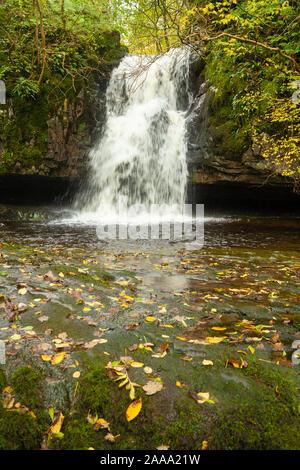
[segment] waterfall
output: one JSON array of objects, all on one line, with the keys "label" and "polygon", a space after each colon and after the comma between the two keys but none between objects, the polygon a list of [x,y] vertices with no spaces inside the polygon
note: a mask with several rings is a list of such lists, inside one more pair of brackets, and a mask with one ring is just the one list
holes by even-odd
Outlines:
[{"label": "waterfall", "polygon": [[157,56],[126,55],[113,71],[106,92],[106,106],[107,112],[106,123],[98,142],[90,154],[90,177],[88,186],[76,201],[76,208],[80,210],[80,218],[88,220],[93,219],[101,220],[120,216],[120,212],[137,204],[142,204],[147,211],[152,204],[175,205],[180,208],[185,202],[187,174],[186,154],[187,148],[185,115],[193,97],[189,91],[189,53],[183,49],[174,49],[163,55]]}]

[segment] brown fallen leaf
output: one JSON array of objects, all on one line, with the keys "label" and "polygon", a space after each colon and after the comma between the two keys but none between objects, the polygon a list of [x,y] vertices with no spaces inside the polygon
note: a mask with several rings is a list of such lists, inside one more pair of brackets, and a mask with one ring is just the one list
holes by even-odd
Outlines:
[{"label": "brown fallen leaf", "polygon": [[42,316],[37,319],[41,322],[45,322],[48,321],[49,317],[47,316]]},{"label": "brown fallen leaf", "polygon": [[99,338],[101,339],[95,339],[89,342],[84,343],[84,347],[87,349],[90,349],[94,347],[98,344],[102,344],[107,342],[107,340],[103,338]]},{"label": "brown fallen leaf", "polygon": [[58,279],[59,278],[55,277],[52,271],[48,271],[48,272],[44,274],[43,278],[46,280],[48,280],[52,282],[56,282]]},{"label": "brown fallen leaf", "polygon": [[163,386],[164,385],[160,382],[154,381],[149,381],[142,387],[146,394],[147,395],[152,395],[162,390]]},{"label": "brown fallen leaf", "polygon": [[114,434],[108,433],[104,436],[104,439],[110,442],[114,443],[115,442],[115,438],[118,437],[113,435]]},{"label": "brown fallen leaf", "polygon": [[102,429],[108,429],[109,431],[109,424],[105,419],[101,418],[99,418],[94,425],[94,430],[97,431],[101,430]]}]

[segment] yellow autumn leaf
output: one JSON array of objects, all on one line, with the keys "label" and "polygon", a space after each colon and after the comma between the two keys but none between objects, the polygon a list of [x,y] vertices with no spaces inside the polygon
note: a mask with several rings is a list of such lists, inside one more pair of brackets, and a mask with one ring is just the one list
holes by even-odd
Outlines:
[{"label": "yellow autumn leaf", "polygon": [[199,392],[198,394],[197,392],[197,396],[201,398],[199,400],[198,398],[198,403],[203,403],[209,399],[209,393],[203,392]]},{"label": "yellow autumn leaf", "polygon": [[143,367],[144,365],[144,363],[138,362],[133,361],[133,362],[130,363],[131,366],[136,368]]},{"label": "yellow autumn leaf", "polygon": [[62,353],[55,354],[53,357],[51,362],[53,366],[54,365],[59,364],[64,358],[66,353],[64,352],[60,352]]},{"label": "yellow autumn leaf", "polygon": [[205,360],[205,358],[202,362],[202,365],[207,366],[213,366],[213,361],[209,360]]},{"label": "yellow autumn leaf", "polygon": [[202,450],[207,450],[208,446],[208,441],[202,441],[201,451]]},{"label": "yellow autumn leaf", "polygon": [[25,295],[27,293],[27,289],[26,288],[22,288],[18,290],[18,293],[21,295]]},{"label": "yellow autumn leaf", "polygon": [[42,354],[41,357],[43,361],[50,361],[52,358],[53,357],[45,354]]},{"label": "yellow autumn leaf", "polygon": [[183,382],[177,381],[176,382],[176,386],[180,388],[186,387],[185,386],[185,384]]},{"label": "yellow autumn leaf", "polygon": [[48,431],[48,433],[55,434],[59,433],[61,429],[64,420],[64,416],[62,412],[59,412],[59,414],[54,423],[50,427]]},{"label": "yellow autumn leaf", "polygon": [[142,406],[142,397],[140,397],[140,398],[132,402],[128,407],[126,411],[126,418],[128,422],[132,421],[140,413]]},{"label": "yellow autumn leaf", "polygon": [[227,337],[207,337],[206,340],[210,342],[208,343],[216,344],[221,342]]},{"label": "yellow autumn leaf", "polygon": [[152,316],[148,316],[148,318],[147,316],[145,320],[148,322],[152,322],[156,320],[156,318]]}]

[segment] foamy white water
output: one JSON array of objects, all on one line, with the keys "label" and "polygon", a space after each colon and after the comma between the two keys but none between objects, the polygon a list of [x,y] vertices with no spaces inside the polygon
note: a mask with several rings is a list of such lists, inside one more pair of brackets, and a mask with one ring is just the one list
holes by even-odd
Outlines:
[{"label": "foamy white water", "polygon": [[[186,136],[185,113],[192,99],[188,89],[189,67],[189,53],[183,49],[175,49],[160,57],[132,55],[127,55],[113,72],[106,92],[107,118],[104,131],[99,141],[90,154],[90,179],[88,187],[77,199],[75,205],[77,221],[103,223],[118,220],[135,205],[131,218],[147,219],[151,204],[166,204],[165,208],[155,215],[157,220],[176,215],[184,205],[186,192],[187,170],[186,157],[187,147]],[[139,211],[136,207],[137,203],[142,205]],[[170,211],[169,205],[174,205]]]}]

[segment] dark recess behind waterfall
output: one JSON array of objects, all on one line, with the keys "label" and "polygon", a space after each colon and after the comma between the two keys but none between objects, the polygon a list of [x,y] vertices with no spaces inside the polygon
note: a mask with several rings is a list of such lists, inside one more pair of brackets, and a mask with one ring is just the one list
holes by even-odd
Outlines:
[{"label": "dark recess behind waterfall", "polygon": [[[287,188],[267,185],[252,185],[233,183],[203,184],[196,183],[188,183],[186,203],[205,204],[205,213],[242,213],[295,214],[300,213],[300,196]],[[38,205],[53,204],[63,207],[70,206],[75,195],[81,187],[85,184],[83,180],[75,179],[46,177],[27,175],[7,175],[0,178],[0,203],[5,204],[40,206]]]}]

